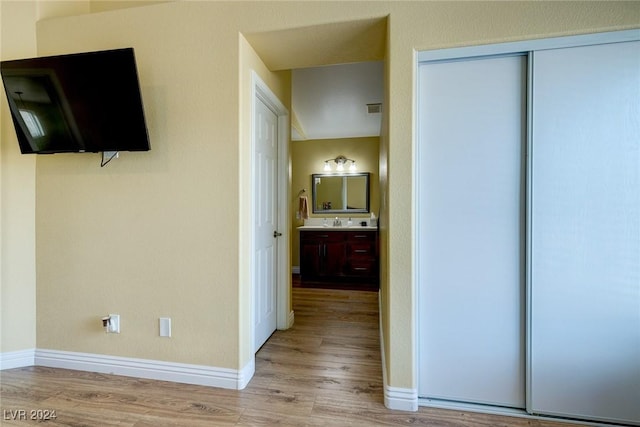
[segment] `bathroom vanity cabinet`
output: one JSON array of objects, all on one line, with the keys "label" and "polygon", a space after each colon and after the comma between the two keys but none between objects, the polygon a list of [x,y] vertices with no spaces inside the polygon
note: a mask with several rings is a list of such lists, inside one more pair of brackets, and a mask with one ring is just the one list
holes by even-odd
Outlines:
[{"label": "bathroom vanity cabinet", "polygon": [[377,289],[379,284],[378,259],[378,232],[374,229],[366,229],[360,230],[352,228],[344,230],[337,228],[328,228],[321,230],[300,230],[300,268],[302,284],[312,284],[319,283],[330,284],[334,287],[343,287],[353,289]]}]

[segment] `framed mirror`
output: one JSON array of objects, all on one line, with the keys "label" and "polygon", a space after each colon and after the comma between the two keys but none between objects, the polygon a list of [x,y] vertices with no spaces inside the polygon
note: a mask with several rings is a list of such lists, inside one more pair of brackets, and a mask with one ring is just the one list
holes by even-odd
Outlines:
[{"label": "framed mirror", "polygon": [[350,173],[341,175],[331,174],[312,174],[312,209],[313,213],[369,213],[369,173]]}]

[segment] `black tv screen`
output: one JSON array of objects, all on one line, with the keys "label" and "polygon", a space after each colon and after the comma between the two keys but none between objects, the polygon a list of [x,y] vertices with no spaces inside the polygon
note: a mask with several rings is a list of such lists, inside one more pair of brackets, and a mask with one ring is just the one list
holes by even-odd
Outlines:
[{"label": "black tv screen", "polygon": [[48,154],[66,152],[145,151],[150,148],[133,47],[113,50],[5,61],[0,62],[0,70],[20,148],[22,153]]}]

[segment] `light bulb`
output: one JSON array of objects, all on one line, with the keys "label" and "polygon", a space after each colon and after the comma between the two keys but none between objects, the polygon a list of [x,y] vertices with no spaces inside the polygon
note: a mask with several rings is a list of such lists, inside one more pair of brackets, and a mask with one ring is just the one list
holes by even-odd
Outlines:
[{"label": "light bulb", "polygon": [[324,171],[331,171],[331,169],[330,165],[328,161],[325,161],[324,167]]},{"label": "light bulb", "polygon": [[339,162],[336,169],[338,171],[343,171],[344,169],[343,163],[341,162]]},{"label": "light bulb", "polygon": [[352,161],[350,166],[349,169],[351,171],[355,171],[357,170],[355,161]]}]

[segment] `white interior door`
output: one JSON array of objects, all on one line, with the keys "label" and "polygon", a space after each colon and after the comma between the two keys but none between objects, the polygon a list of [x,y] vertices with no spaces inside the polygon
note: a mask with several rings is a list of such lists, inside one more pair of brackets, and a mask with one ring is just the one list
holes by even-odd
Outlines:
[{"label": "white interior door", "polygon": [[277,248],[278,218],[277,214],[278,164],[278,116],[257,96],[255,100],[254,153],[254,186],[256,199],[254,203],[254,281],[254,351],[258,350],[276,329],[277,315],[277,271],[278,253]]},{"label": "white interior door", "polygon": [[530,376],[528,408],[529,412],[640,424],[640,41],[541,51],[534,54],[533,106],[531,287]]},{"label": "white interior door", "polygon": [[527,61],[525,56],[509,56],[465,61],[425,63],[419,69],[418,205],[419,331],[419,397],[525,408],[524,297],[525,174],[523,165],[526,129],[526,85]]}]

